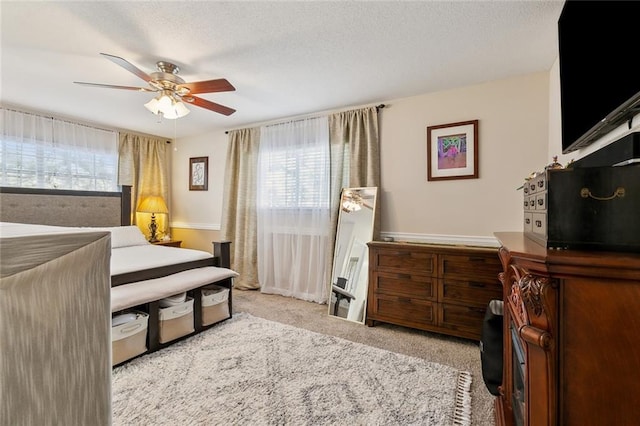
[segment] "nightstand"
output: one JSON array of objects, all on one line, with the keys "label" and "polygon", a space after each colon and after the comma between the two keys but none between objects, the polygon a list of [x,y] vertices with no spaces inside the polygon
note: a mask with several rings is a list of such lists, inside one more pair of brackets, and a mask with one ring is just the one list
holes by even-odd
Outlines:
[{"label": "nightstand", "polygon": [[160,240],[161,241],[154,242],[151,244],[158,245],[174,247],[181,247],[182,240],[170,240],[166,241]]}]

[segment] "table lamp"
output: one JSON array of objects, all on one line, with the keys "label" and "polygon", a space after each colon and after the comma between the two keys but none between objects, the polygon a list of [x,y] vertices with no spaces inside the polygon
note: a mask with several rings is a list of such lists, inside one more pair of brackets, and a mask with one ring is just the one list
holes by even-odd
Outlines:
[{"label": "table lamp", "polygon": [[159,241],[157,237],[157,226],[155,218],[155,213],[168,214],[168,209],[164,200],[161,196],[149,196],[144,198],[140,204],[138,205],[137,212],[147,213],[151,213],[151,221],[149,225],[150,233],[149,242],[153,243]]}]

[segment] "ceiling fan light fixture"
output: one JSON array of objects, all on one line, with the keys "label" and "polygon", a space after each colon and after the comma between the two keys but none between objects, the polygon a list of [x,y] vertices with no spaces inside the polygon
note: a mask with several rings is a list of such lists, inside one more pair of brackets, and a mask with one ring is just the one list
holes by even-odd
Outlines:
[{"label": "ceiling fan light fixture", "polygon": [[157,98],[153,98],[148,102],[143,105],[151,112],[157,115],[159,112],[159,102]]},{"label": "ceiling fan light fixture", "polygon": [[167,108],[161,111],[164,117],[168,119],[175,119],[183,117],[189,113],[190,111],[186,108],[182,102],[174,100],[172,104]]},{"label": "ceiling fan light fixture", "polygon": [[186,116],[190,111],[184,104],[183,102],[179,101],[177,102],[176,102],[174,107],[177,115],[179,119],[180,118]]},{"label": "ceiling fan light fixture", "polygon": [[177,119],[186,116],[190,111],[184,104],[184,103],[174,97],[171,93],[163,92],[162,94],[154,98],[145,104],[145,107],[155,115],[162,114],[163,117],[169,119]]}]

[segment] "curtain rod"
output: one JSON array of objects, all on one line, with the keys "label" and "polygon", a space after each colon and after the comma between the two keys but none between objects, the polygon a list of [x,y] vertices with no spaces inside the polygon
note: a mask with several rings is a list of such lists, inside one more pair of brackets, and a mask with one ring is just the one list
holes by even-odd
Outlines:
[{"label": "curtain rod", "polygon": [[[384,104],[380,104],[375,106],[377,112],[379,112],[379,110],[385,108],[386,105]],[[299,120],[294,120],[294,122],[297,121],[301,121],[305,119],[301,119]],[[225,131],[225,134],[228,134],[229,132],[230,131]]]},{"label": "curtain rod", "polygon": [[0,107],[0,109],[33,116],[42,118],[54,121],[58,121],[71,124],[103,131],[118,133],[118,131],[113,129],[107,129],[87,124],[72,121],[69,119],[65,119],[48,115],[20,110],[12,108]]}]

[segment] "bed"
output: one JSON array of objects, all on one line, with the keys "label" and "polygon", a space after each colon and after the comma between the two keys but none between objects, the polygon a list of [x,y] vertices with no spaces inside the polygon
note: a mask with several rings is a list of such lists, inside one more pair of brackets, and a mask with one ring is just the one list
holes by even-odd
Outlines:
[{"label": "bed", "polygon": [[204,251],[155,245],[148,242],[138,227],[130,225],[130,187],[123,187],[122,192],[112,193],[80,191],[39,190],[15,188],[0,188],[0,237],[7,238],[65,235],[83,233],[109,232],[111,241],[110,265],[111,311],[114,316],[129,310],[137,310],[148,314],[147,354],[175,342],[162,342],[160,334],[160,300],[185,292],[193,301],[193,313],[194,331],[180,338],[203,331],[215,324],[203,325],[202,290],[215,284],[228,290],[227,305],[230,319],[232,311],[231,291],[233,279],[239,275],[230,268],[229,242],[213,242],[213,254]]}]

